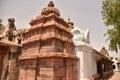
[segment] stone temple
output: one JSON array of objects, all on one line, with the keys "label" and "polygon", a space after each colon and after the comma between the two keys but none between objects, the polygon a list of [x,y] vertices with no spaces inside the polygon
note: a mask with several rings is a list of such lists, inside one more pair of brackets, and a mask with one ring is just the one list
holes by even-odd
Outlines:
[{"label": "stone temple", "polygon": [[30,23],[31,27],[27,30],[25,31],[24,35],[25,37],[23,42],[21,43],[23,44],[22,53],[19,58],[20,73],[19,74],[19,80],[78,80],[78,71],[77,69],[78,59],[75,53],[75,46],[72,40],[73,35],[72,35],[71,31],[73,27],[73,22],[70,21],[70,19],[67,21],[60,17],[60,13],[58,9],[56,8],[55,7],[53,2],[51,0],[46,8],[45,8],[41,11],[41,15],[37,16],[36,18],[31,20]]},{"label": "stone temple", "polygon": [[50,1],[47,7],[43,8],[40,15],[30,21],[30,23],[31,27],[26,29],[18,29],[17,31],[15,24],[14,25],[15,20],[14,18],[10,18],[9,17],[7,26],[5,27],[0,28],[0,80],[101,80],[101,78],[103,78],[107,77],[113,73],[113,69],[112,66],[113,62],[109,59],[109,54],[107,50],[103,47],[100,52],[91,47],[90,42],[89,30],[83,30],[78,28],[80,27],[73,27],[74,23],[70,21],[70,19],[67,20],[69,21],[65,21],[60,15],[60,11],[57,9],[52,1]]}]

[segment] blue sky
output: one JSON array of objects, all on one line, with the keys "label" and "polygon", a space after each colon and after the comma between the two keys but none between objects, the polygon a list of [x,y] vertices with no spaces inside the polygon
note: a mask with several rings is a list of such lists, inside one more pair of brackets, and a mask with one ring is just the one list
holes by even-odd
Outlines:
[{"label": "blue sky", "polygon": [[[106,37],[105,39],[104,35],[106,31],[106,27],[104,25],[101,14],[102,0],[52,0],[54,2],[55,6],[56,7],[60,10],[61,16],[62,17],[63,17],[66,21],[69,16],[71,20],[72,21],[74,22],[74,26],[76,26],[82,29],[89,29],[90,31],[90,39],[92,47],[100,51],[103,46],[107,48],[108,50],[108,42],[105,42]],[[31,19],[32,19],[41,14],[41,10],[45,7],[46,7],[48,3],[50,0],[0,0],[0,18],[4,19],[3,20],[3,24],[6,25],[7,25],[7,19],[11,17],[15,18],[16,21],[15,24],[17,28],[26,28],[30,27],[29,23]],[[120,57],[120,53],[116,54],[112,54],[115,52],[110,52],[110,54],[111,56]]]}]

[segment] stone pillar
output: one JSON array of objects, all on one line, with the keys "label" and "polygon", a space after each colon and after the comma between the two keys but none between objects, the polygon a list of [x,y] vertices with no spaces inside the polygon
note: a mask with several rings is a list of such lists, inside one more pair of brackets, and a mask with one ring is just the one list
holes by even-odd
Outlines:
[{"label": "stone pillar", "polygon": [[[19,67],[20,71],[19,80],[37,80],[36,70],[38,73],[37,69],[38,70],[36,67],[36,63],[37,59],[36,61],[37,57],[36,59],[32,59],[21,61],[20,62],[20,69]],[[39,74],[38,75],[39,77]],[[29,76],[29,77],[28,78],[28,76]]]},{"label": "stone pillar", "polygon": [[67,79],[65,80],[78,80],[78,70],[77,61],[74,59],[68,59],[66,60],[67,62],[67,68],[66,72],[67,70],[67,76],[66,74]]},{"label": "stone pillar", "polygon": [[15,46],[11,48],[10,54],[9,67],[9,76],[8,80],[18,80],[19,76],[19,63],[18,58],[21,53],[21,47],[15,47]]},{"label": "stone pillar", "polygon": [[[9,77],[8,72],[8,53],[7,55],[8,51],[5,52],[7,53],[3,52],[4,55],[2,56],[3,58],[2,62],[3,61],[2,71],[1,80],[5,80],[8,79],[8,75]],[[8,50],[9,50],[9,49],[8,48]],[[0,64],[0,66],[1,66],[1,65]]]},{"label": "stone pillar", "polygon": [[37,79],[35,80],[54,80],[53,77],[54,73],[53,75],[54,67],[53,69],[54,61],[53,63],[54,59],[52,58],[42,58],[40,59],[39,57],[37,64],[37,74],[36,72]]},{"label": "stone pillar", "polygon": [[3,70],[3,66],[4,60],[4,56],[0,53],[1,54],[0,57],[0,78],[1,80]]}]

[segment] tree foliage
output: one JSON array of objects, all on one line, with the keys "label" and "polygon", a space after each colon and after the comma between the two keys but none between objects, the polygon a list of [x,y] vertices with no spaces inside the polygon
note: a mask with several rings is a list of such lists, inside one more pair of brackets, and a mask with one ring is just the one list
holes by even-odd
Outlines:
[{"label": "tree foliage", "polygon": [[107,29],[107,31],[105,35],[107,36],[107,40],[109,40],[109,49],[112,51],[116,51],[117,53],[119,49],[120,51],[120,0],[103,0],[102,9],[102,15],[105,25],[108,26]]},{"label": "tree foliage", "polygon": [[2,23],[2,19],[0,19],[0,28],[1,30],[3,26]]}]

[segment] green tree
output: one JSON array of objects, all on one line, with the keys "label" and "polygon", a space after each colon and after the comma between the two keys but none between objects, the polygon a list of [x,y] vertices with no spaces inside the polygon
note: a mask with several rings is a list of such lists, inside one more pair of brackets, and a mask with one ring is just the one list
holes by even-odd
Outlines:
[{"label": "green tree", "polygon": [[117,53],[119,49],[120,51],[120,0],[103,0],[102,9],[102,15],[104,22],[107,27],[107,31],[105,35],[106,37],[107,35],[107,39],[109,42],[109,49],[112,51],[116,51]]},{"label": "green tree", "polygon": [[1,30],[3,26],[2,23],[2,19],[0,19],[0,28]]}]

